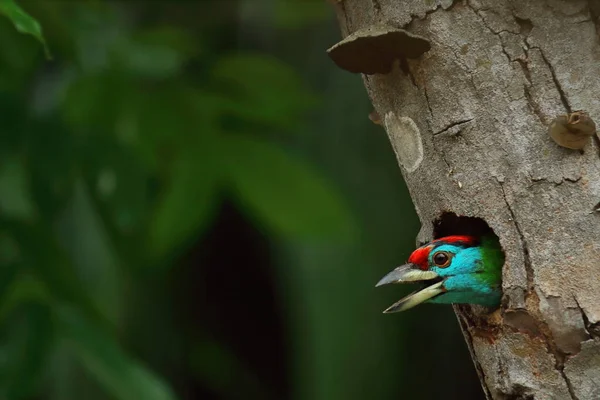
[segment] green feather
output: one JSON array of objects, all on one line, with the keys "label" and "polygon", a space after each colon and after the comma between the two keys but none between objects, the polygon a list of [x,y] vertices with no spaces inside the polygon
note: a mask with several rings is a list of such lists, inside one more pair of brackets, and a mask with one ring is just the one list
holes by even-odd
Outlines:
[{"label": "green feather", "polygon": [[504,252],[502,250],[498,239],[494,236],[488,235],[481,238],[481,250],[484,269],[484,273],[479,277],[491,286],[500,286],[502,277],[502,268],[504,264],[505,258]]}]

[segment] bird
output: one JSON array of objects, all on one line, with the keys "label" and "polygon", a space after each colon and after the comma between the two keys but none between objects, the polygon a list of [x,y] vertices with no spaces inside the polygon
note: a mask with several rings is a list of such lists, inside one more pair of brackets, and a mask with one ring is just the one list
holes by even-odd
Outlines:
[{"label": "bird", "polygon": [[391,313],[404,311],[423,303],[462,304],[476,304],[496,309],[500,304],[502,293],[501,284],[504,259],[504,253],[496,236],[488,234],[481,237],[466,235],[456,235],[443,237],[432,241],[416,249],[410,256],[407,263],[396,268],[383,277],[375,286],[378,287],[389,284],[410,283],[421,283],[424,287],[398,301],[386,309],[383,313]]}]

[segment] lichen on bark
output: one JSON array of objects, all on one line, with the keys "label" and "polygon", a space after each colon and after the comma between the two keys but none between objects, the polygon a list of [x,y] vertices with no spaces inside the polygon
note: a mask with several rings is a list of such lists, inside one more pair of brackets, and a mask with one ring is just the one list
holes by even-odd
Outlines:
[{"label": "lichen on bark", "polygon": [[[600,289],[600,213],[594,211],[600,202],[600,147],[597,139],[586,146],[583,153],[558,146],[546,132],[554,117],[583,108],[597,124],[600,119],[600,41],[598,34],[599,12],[593,1],[563,0],[491,0],[449,1],[345,0],[336,8],[343,36],[376,23],[391,22],[430,41],[432,50],[390,73],[362,77],[377,114],[413,120],[420,134],[423,158],[415,169],[401,168],[423,227],[418,240],[432,239],[431,223],[445,211],[484,219],[499,237],[507,257],[503,274],[503,308],[492,318],[483,311],[465,305],[455,308],[488,398],[572,399],[600,399]],[[395,148],[400,143],[390,134]]]}]

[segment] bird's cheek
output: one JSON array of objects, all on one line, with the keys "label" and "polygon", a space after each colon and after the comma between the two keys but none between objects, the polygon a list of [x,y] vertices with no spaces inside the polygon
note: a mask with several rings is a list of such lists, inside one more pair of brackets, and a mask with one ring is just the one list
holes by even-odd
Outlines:
[{"label": "bird's cheek", "polygon": [[449,276],[447,269],[436,267],[432,267],[431,266],[430,271],[434,272],[440,276],[440,277],[444,277]]},{"label": "bird's cheek", "polygon": [[444,286],[446,290],[451,291],[477,291],[479,284],[470,274],[457,274],[457,275],[449,277],[444,281]]}]

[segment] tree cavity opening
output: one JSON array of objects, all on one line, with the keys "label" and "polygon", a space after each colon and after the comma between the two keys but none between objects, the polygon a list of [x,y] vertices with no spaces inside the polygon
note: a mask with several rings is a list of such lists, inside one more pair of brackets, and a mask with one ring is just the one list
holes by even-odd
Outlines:
[{"label": "tree cavity opening", "polygon": [[[502,254],[502,269],[504,269],[506,258],[506,253],[501,244],[498,236],[484,219],[478,217],[462,216],[452,212],[443,212],[440,216],[433,221],[433,239],[440,239],[444,237],[458,235],[473,236],[480,239],[484,237],[491,238],[497,242]],[[494,331],[486,319],[480,319],[479,316],[484,316],[488,315],[489,310],[484,311],[481,315],[472,308],[472,306],[460,305],[459,308],[465,317],[471,321],[471,325],[483,327],[489,331]],[[505,307],[506,297],[504,296],[501,307]]]},{"label": "tree cavity opening", "polygon": [[433,238],[438,239],[446,236],[457,235],[466,235],[480,237],[488,235],[492,235],[497,239],[499,238],[490,227],[485,220],[477,217],[464,216],[460,216],[452,212],[443,212],[433,223]]}]

